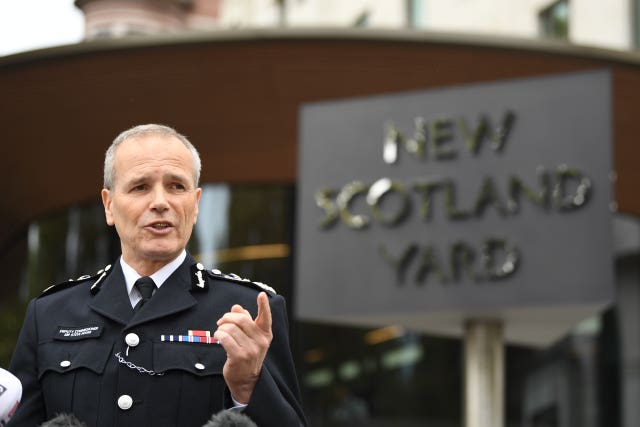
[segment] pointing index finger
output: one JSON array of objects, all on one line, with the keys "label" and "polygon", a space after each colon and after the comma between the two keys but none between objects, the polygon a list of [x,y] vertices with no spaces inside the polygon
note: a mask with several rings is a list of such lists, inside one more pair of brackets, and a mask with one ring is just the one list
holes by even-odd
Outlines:
[{"label": "pointing index finger", "polygon": [[269,301],[268,297],[265,292],[260,292],[257,298],[258,312],[257,316],[255,320],[256,325],[261,329],[266,332],[270,332],[272,324],[272,319]]}]

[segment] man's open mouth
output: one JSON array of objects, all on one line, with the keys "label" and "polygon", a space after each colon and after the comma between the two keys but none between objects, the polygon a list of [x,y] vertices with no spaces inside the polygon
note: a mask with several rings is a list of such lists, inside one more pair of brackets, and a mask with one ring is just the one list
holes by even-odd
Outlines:
[{"label": "man's open mouth", "polygon": [[162,222],[164,223],[155,223],[148,225],[152,228],[158,230],[160,230],[168,228],[172,226],[170,223],[166,223]]}]

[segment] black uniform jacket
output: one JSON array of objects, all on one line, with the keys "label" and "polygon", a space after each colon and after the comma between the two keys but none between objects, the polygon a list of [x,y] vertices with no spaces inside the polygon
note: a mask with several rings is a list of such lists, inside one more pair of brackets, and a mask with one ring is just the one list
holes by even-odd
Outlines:
[{"label": "black uniform jacket", "polygon": [[[255,316],[257,312],[257,293],[262,290],[257,284],[199,269],[190,255],[137,313],[133,313],[119,261],[105,275],[58,286],[30,302],[9,370],[23,382],[23,398],[9,426],[34,427],[60,413],[73,413],[90,427],[143,426],[201,427],[215,413],[232,405],[222,374],[226,353],[219,344],[180,342],[178,336],[187,336],[190,330],[215,332],[217,320],[237,302]],[[288,340],[288,326],[284,298],[268,291],[270,298],[273,338],[257,384],[245,412],[259,427],[306,425],[300,403],[298,386]]]}]

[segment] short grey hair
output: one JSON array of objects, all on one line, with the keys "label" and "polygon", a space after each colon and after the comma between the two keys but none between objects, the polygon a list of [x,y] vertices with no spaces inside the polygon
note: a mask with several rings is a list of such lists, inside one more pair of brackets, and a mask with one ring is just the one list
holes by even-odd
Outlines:
[{"label": "short grey hair", "polygon": [[117,149],[120,144],[127,140],[149,135],[157,135],[178,138],[189,150],[193,159],[193,173],[195,187],[197,187],[199,182],[201,170],[201,162],[199,154],[197,150],[185,136],[179,133],[174,129],[168,126],[157,124],[145,124],[136,126],[121,133],[116,137],[106,152],[104,163],[104,188],[111,190],[113,187],[115,179],[115,154]]}]

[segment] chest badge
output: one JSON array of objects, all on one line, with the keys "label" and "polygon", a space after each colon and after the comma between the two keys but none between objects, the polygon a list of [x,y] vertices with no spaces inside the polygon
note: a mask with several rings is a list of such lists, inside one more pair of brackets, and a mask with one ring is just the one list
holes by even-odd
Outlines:
[{"label": "chest badge", "polygon": [[190,343],[213,344],[219,344],[219,341],[212,338],[211,336],[211,332],[207,330],[188,330],[187,335],[161,335],[161,342],[186,342]]}]

